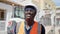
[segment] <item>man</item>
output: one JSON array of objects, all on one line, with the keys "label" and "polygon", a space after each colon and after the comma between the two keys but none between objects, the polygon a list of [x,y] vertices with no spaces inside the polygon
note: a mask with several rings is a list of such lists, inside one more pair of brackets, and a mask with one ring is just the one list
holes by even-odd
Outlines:
[{"label": "man", "polygon": [[34,6],[30,5],[26,5],[28,6],[25,6],[24,11],[25,9],[24,15],[25,13],[25,21],[21,23],[18,34],[45,34],[45,29],[42,24],[38,24],[38,22],[34,21],[34,18],[36,14],[37,10]]}]

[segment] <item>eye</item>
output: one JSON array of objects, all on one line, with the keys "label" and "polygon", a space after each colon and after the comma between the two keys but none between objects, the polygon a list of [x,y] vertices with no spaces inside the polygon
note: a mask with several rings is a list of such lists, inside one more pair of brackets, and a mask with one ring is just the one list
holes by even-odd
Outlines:
[{"label": "eye", "polygon": [[32,12],[34,10],[29,10]]},{"label": "eye", "polygon": [[27,11],[29,10],[24,10]]}]

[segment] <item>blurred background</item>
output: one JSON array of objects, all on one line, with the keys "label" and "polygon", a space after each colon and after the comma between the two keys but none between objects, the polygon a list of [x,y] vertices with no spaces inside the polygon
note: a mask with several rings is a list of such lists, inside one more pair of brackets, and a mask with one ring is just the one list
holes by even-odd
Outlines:
[{"label": "blurred background", "polygon": [[[13,32],[14,30],[15,25],[17,24],[16,31],[17,34],[18,32],[19,26],[22,20],[23,22],[24,20],[24,6],[30,4],[30,5],[34,5],[37,9],[37,14],[35,18],[36,21],[44,25],[46,32],[46,34],[60,34],[60,0],[0,0],[0,34],[6,34],[11,31],[10,30]],[[12,27],[11,28],[11,26],[12,26]],[[9,28],[10,26],[10,29]]]}]

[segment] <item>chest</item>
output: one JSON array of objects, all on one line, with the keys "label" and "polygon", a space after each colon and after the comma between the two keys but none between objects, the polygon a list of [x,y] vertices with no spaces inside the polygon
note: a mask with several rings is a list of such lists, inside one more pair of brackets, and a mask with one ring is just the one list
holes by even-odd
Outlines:
[{"label": "chest", "polygon": [[[37,25],[34,24],[30,30],[29,33],[32,34],[37,34],[38,32],[38,25],[36,24]],[[26,33],[26,31],[24,29],[25,33]],[[28,33],[29,32],[27,32],[27,33]]]}]

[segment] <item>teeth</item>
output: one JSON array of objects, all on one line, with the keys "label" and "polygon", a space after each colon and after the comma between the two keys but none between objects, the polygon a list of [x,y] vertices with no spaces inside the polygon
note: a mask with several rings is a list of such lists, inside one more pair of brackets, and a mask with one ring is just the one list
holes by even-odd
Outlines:
[{"label": "teeth", "polygon": [[29,16],[31,15],[26,15]]},{"label": "teeth", "polygon": [[29,15],[26,15],[27,18],[30,18],[31,15],[27,14]]}]

